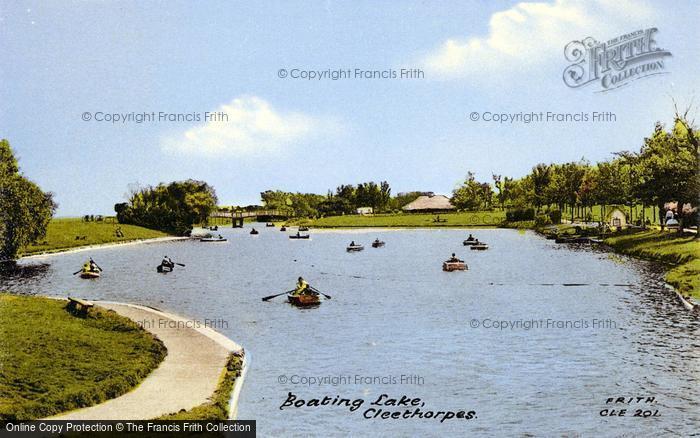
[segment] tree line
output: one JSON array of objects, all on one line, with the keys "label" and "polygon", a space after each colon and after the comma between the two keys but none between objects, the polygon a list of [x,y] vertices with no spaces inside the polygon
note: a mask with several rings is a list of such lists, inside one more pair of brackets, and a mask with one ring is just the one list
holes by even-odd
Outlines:
[{"label": "tree line", "polygon": [[519,179],[492,175],[493,189],[489,183],[477,181],[472,173],[454,190],[452,201],[456,207],[469,210],[480,210],[498,207],[505,209],[520,209],[531,208],[537,213],[558,209],[573,221],[575,217],[591,217],[593,206],[599,206],[605,215],[605,206],[615,205],[630,206],[652,206],[658,209],[658,220],[663,225],[666,204],[673,201],[677,202],[677,217],[682,227],[697,224],[697,209],[683,210],[685,204],[696,204],[700,191],[699,134],[687,120],[687,112],[682,115],[676,114],[673,126],[668,130],[660,123],[656,124],[654,131],[646,138],[638,151],[625,151],[617,153],[613,159],[592,164],[584,159],[566,163],[536,164],[529,174]]},{"label": "tree line", "polygon": [[[674,123],[668,130],[658,122],[652,132],[643,142],[639,150],[617,152],[611,160],[592,163],[584,159],[565,163],[540,163],[534,166],[530,173],[519,179],[494,173],[489,181],[478,181],[474,173],[468,172],[465,180],[453,190],[451,203],[460,210],[483,211],[498,208],[511,211],[508,217],[517,220],[533,220],[537,216],[556,222],[563,216],[573,221],[577,218],[592,220],[594,207],[599,206],[602,217],[606,215],[606,206],[653,207],[658,211],[658,220],[663,226],[666,203],[675,201],[679,204],[676,213],[681,227],[697,224],[697,209],[684,210],[683,205],[691,203],[696,204],[700,187],[698,142],[700,135],[688,120],[687,111],[683,114],[676,113]],[[263,208],[279,210],[296,217],[314,217],[352,214],[362,207],[371,207],[375,213],[396,212],[425,192],[410,192],[392,196],[389,182],[383,181],[340,185],[334,191],[329,190],[326,195],[269,190],[261,193],[262,206],[247,206],[251,210]]]},{"label": "tree line", "polygon": [[261,193],[262,208],[282,211],[297,217],[312,217],[341,215],[354,213],[360,208],[369,207],[378,213],[395,211],[404,205],[414,200],[424,192],[417,192],[401,193],[396,196],[391,196],[391,188],[388,182],[384,181],[378,183],[371,181],[355,185],[351,184],[344,184],[337,187],[335,191],[329,190],[326,195],[322,195],[310,193],[296,193],[277,190],[268,190]]}]

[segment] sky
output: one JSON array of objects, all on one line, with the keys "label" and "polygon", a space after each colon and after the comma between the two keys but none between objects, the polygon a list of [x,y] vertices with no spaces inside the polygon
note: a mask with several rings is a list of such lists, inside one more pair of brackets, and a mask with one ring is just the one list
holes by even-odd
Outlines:
[{"label": "sky", "polygon": [[[482,181],[490,181],[493,173],[521,178],[537,163],[609,159],[615,151],[638,149],[657,121],[672,122],[675,100],[682,109],[692,104],[691,116],[698,116],[700,73],[700,5],[692,1],[558,1],[527,3],[504,1],[370,1],[132,2],[102,1],[0,1],[0,138],[8,138],[19,159],[23,173],[56,196],[58,215],[113,214],[113,204],[124,201],[130,188],[190,178],[205,180],[215,187],[221,205],[258,204],[260,191],[271,189],[323,193],[341,184],[388,180],[394,193],[416,190],[449,194],[470,170]],[[602,42],[649,27],[659,29],[653,36],[657,47],[666,50],[663,73],[633,81],[618,89],[601,92],[600,81],[572,89],[563,82],[566,44],[589,37]],[[488,114],[548,113],[591,115],[594,111],[615,114],[614,121],[493,122]],[[415,78],[381,77],[402,71],[421,71]],[[206,113],[224,112],[226,120],[203,120]],[[340,70],[351,74],[334,81],[328,76]],[[137,124],[137,114],[156,116]],[[114,122],[112,114],[126,115]]]}]

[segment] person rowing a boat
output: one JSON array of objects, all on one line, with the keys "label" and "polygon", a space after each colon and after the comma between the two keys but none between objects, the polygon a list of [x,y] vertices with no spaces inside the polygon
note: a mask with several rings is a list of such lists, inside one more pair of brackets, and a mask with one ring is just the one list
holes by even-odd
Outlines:
[{"label": "person rowing a boat", "polygon": [[304,277],[299,277],[296,286],[296,288],[291,295],[296,296],[308,293],[309,289],[309,284],[302,278]]},{"label": "person rowing a boat", "polygon": [[461,262],[463,261],[458,258],[457,258],[455,253],[452,253],[452,255],[450,259],[448,259],[449,264],[450,263],[454,263]]},{"label": "person rowing a boat", "polygon": [[172,269],[174,267],[175,263],[166,255],[167,256],[164,256],[162,261],[161,264],[162,267],[167,267]]},{"label": "person rowing a boat", "polygon": [[88,261],[83,264],[82,271],[84,273],[90,273],[99,272],[99,269],[97,265],[91,257]]},{"label": "person rowing a boat", "polygon": [[475,239],[471,233],[470,233],[467,239],[465,240],[470,241],[474,241]]}]

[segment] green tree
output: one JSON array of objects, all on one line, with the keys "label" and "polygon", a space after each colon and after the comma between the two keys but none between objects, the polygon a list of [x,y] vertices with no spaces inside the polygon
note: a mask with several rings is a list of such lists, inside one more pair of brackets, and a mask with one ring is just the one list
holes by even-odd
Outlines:
[{"label": "green tree", "polygon": [[533,167],[531,174],[531,180],[533,192],[533,197],[532,202],[536,208],[538,213],[541,207],[541,206],[547,203],[546,194],[547,188],[550,183],[551,175],[551,167],[543,163],[541,163]]},{"label": "green tree", "polygon": [[380,211],[385,211],[388,207],[390,203],[391,199],[391,189],[389,183],[386,181],[381,181],[380,186],[379,203],[377,207]]},{"label": "green tree", "polygon": [[584,168],[584,172],[578,192],[578,201],[584,209],[587,209],[586,216],[592,220],[592,207],[598,203],[598,189],[599,177],[597,167],[586,166]]},{"label": "green tree", "polygon": [[459,208],[470,210],[489,209],[492,203],[493,193],[491,186],[487,183],[479,183],[472,172],[468,172],[464,182],[457,188],[453,192],[452,204]]},{"label": "green tree", "polygon": [[356,190],[354,185],[341,185],[336,188],[336,197],[346,202],[350,207],[350,212],[355,207],[356,203]]},{"label": "green tree", "polygon": [[498,191],[496,197],[500,208],[503,210],[505,197],[504,192],[504,182],[501,175],[492,174],[492,178],[494,182],[494,185]]},{"label": "green tree", "polygon": [[45,237],[47,226],[55,211],[56,207],[52,194],[43,192],[37,185],[20,174],[17,161],[8,141],[4,139],[0,141],[0,261],[7,260],[14,260],[22,248]]},{"label": "green tree", "polygon": [[511,180],[509,184],[510,186],[508,190],[511,207],[522,209],[526,207],[534,205],[535,194],[534,189],[534,184],[532,175],[527,175],[526,177],[516,180]]},{"label": "green tree", "polygon": [[684,218],[683,205],[691,201],[696,202],[700,185],[699,178],[698,137],[692,125],[684,119],[677,116],[673,129],[668,132],[658,122],[653,134],[644,140],[644,144],[638,153],[634,154],[635,160],[634,170],[637,176],[634,190],[637,196],[649,205],[656,205],[659,209],[659,221],[663,228],[664,203],[671,201],[677,201],[679,207],[678,212],[682,231]]},{"label": "green tree", "polygon": [[319,204],[318,209],[319,214],[326,216],[334,216],[352,213],[353,207],[347,199],[335,196],[331,196]]},{"label": "green tree", "polygon": [[566,204],[570,207],[571,215],[571,221],[573,222],[575,218],[575,209],[580,201],[579,195],[584,176],[589,166],[583,161],[578,162],[571,162],[558,165],[552,165],[550,169],[551,177],[546,192],[546,197],[547,203],[556,203],[561,211]]},{"label": "green tree", "polygon": [[278,190],[268,190],[261,193],[261,199],[263,204],[265,208],[273,210],[279,210],[283,211],[291,209],[292,205],[291,195],[290,193]]},{"label": "green tree", "polygon": [[133,190],[126,206],[120,204],[114,205],[117,212],[117,217],[120,223],[133,224],[181,235],[187,234],[195,224],[200,223],[206,224],[211,213],[216,209],[217,199],[214,189],[203,181],[190,180],[175,182]]}]

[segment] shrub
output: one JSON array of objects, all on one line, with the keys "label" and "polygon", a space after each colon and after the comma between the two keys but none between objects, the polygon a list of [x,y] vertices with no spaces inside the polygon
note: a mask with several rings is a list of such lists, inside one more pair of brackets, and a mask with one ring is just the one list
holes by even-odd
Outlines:
[{"label": "shrub", "polygon": [[562,214],[560,210],[553,210],[549,212],[549,218],[552,224],[560,224],[561,222]]},{"label": "shrub", "polygon": [[537,227],[541,227],[553,224],[549,216],[545,214],[539,214],[535,219],[535,226]]}]

